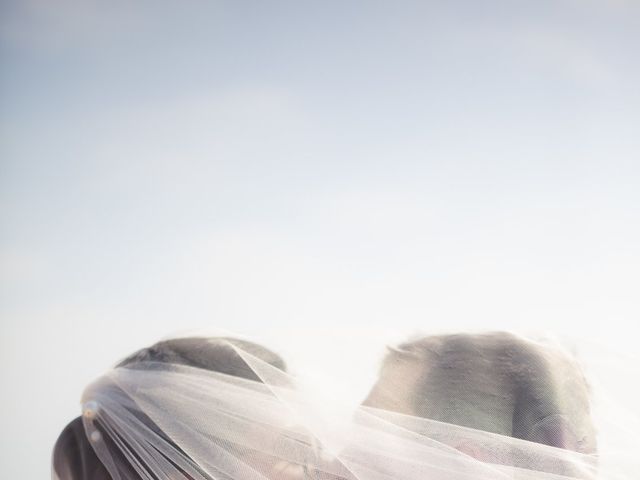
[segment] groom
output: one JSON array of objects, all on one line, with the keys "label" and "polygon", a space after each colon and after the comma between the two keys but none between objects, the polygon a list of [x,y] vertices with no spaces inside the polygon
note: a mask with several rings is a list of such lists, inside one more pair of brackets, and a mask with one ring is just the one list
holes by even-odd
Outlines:
[{"label": "groom", "polygon": [[377,382],[364,402],[368,406],[438,421],[588,454],[596,452],[595,433],[590,414],[589,387],[576,361],[557,349],[532,342],[508,333],[497,332],[484,334],[456,334],[425,337],[402,344],[397,348],[391,349],[384,361]]}]

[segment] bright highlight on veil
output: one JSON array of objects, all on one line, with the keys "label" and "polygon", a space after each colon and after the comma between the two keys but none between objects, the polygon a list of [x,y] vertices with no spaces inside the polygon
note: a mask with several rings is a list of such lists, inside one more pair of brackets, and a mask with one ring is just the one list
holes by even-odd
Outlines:
[{"label": "bright highlight on veil", "polygon": [[[372,386],[357,405],[341,393],[310,388],[308,379],[267,346],[234,337],[169,339],[131,355],[88,387],[82,397],[82,443],[88,444],[86,456],[97,455],[98,470],[109,474],[99,478],[161,480],[298,480],[307,479],[348,480],[491,480],[632,479],[640,469],[633,452],[639,418],[632,406],[637,398],[638,365],[627,358],[598,349],[576,348],[575,354],[550,341],[537,341],[506,333],[419,336],[381,351]],[[87,459],[75,463],[83,467],[69,467],[68,451],[54,451],[53,479],[76,479],[73,468],[89,469]]]}]

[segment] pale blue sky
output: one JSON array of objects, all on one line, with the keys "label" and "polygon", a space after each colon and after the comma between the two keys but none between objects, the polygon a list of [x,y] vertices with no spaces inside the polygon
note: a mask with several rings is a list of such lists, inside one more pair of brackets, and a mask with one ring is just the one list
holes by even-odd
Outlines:
[{"label": "pale blue sky", "polygon": [[605,332],[637,321],[640,256],[640,3],[602,0],[398,2],[151,2],[47,0],[0,1],[0,223],[2,376],[18,392],[4,399],[3,422],[16,447],[2,452],[6,476],[33,479],[46,477],[49,450],[59,430],[75,412],[82,387],[118,357],[175,330],[210,326],[270,337],[295,329],[301,340],[320,328],[357,332],[365,328],[404,332],[468,326]]}]

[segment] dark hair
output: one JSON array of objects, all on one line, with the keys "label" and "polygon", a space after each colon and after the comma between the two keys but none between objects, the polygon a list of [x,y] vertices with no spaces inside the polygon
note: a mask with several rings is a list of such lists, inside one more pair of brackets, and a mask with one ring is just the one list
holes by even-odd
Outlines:
[{"label": "dark hair", "polygon": [[[255,381],[262,381],[233,347],[238,348],[281,370],[286,371],[286,365],[282,358],[267,348],[252,342],[231,338],[213,337],[215,338],[189,337],[168,340],[157,343],[150,347],[141,349],[118,363],[115,368],[149,368],[150,362],[183,365],[226,374]],[[60,435],[54,447],[52,462],[53,475],[55,480],[112,480],[111,476],[96,454],[85,433],[82,417],[78,417],[69,423]],[[141,478],[127,459],[119,450],[109,435],[103,433],[102,438],[114,455],[114,461],[123,477],[132,480]],[[135,416],[147,427],[175,449],[180,450],[161,430],[153,421],[141,412],[136,411]]]},{"label": "dark hair", "polygon": [[237,351],[234,346],[285,372],[286,366],[282,358],[274,352],[258,344],[244,340],[222,337],[207,338],[193,337],[167,340],[159,342],[150,347],[142,349],[120,361],[115,367],[135,367],[148,362],[155,362],[188,366],[216,372],[256,381],[261,381],[258,376]]},{"label": "dark hair", "polygon": [[[596,449],[595,433],[590,417],[589,386],[577,361],[558,349],[544,346],[507,332],[492,332],[481,334],[448,334],[417,338],[390,349],[382,367],[399,362],[416,362],[425,366],[417,377],[410,401],[414,414],[431,419],[473,428],[485,430],[481,416],[462,414],[456,405],[469,406],[505,413],[504,422],[508,431],[493,430],[493,432],[535,442],[585,453],[594,453]],[[573,421],[580,423],[580,432],[573,432]],[[567,410],[566,401],[573,405],[572,410]]]}]

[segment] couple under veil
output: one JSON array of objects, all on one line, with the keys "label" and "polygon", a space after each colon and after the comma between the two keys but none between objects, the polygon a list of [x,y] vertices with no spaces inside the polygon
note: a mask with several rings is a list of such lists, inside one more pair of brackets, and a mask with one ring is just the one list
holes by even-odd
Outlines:
[{"label": "couple under veil", "polygon": [[[56,480],[214,480],[486,480],[507,479],[540,480],[595,479],[628,480],[637,474],[638,463],[632,451],[638,414],[620,415],[622,411],[611,402],[597,416],[596,388],[580,358],[555,342],[502,332],[429,335],[409,339],[382,351],[377,378],[360,404],[348,407],[348,415],[327,415],[298,383],[282,356],[264,345],[237,337],[188,337],[168,339],[130,355],[85,389],[82,399],[82,415],[71,422],[60,435],[53,451],[52,478]],[[621,434],[605,435],[622,422]],[[620,374],[621,370],[609,363],[606,372]],[[632,377],[622,384],[636,383],[639,377]]]}]

